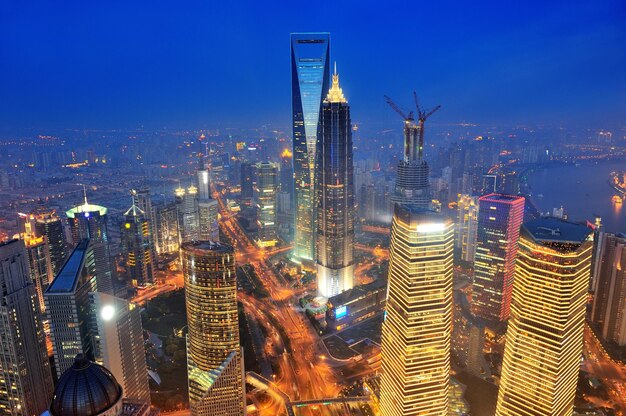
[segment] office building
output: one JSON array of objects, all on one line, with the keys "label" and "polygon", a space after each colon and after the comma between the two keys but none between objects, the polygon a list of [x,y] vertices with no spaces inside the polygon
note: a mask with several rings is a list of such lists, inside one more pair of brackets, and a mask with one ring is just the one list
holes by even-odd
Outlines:
[{"label": "office building", "polygon": [[150,403],[150,393],[142,324],[140,307],[134,303],[106,294],[94,292],[89,294],[90,298],[92,319],[95,323],[94,344],[94,351],[95,361],[109,369],[119,382],[123,390],[123,398],[139,402]]},{"label": "office building", "polygon": [[93,337],[94,331],[91,315],[89,293],[97,291],[95,253],[91,246],[90,240],[82,240],[68,257],[61,269],[44,294],[46,309],[51,331],[50,335],[53,347],[55,367],[58,378],[71,367],[77,354],[83,354],[93,360],[94,355]]},{"label": "office building", "polygon": [[258,233],[256,241],[259,247],[274,247],[278,241],[277,234],[277,202],[278,178],[279,170],[277,163],[266,162],[256,164],[256,180],[254,188],[254,198],[256,206]]},{"label": "office building", "polygon": [[159,255],[171,254],[178,253],[180,244],[179,226],[178,219],[178,212],[176,202],[164,203],[155,206],[156,230],[156,235],[155,239],[156,243],[156,250]]},{"label": "office building", "polygon": [[154,257],[150,222],[143,211],[135,205],[133,198],[133,204],[124,214],[124,222],[121,229],[122,250],[127,276],[132,286],[143,286],[154,282]]},{"label": "office building", "polygon": [[176,203],[178,214],[178,224],[181,242],[196,241],[199,237],[199,226],[198,203],[197,194],[198,188],[192,184],[189,188],[185,189],[180,187],[175,190]]},{"label": "office building", "polygon": [[355,213],[352,141],[352,129],[350,115],[350,108],[339,85],[339,77],[335,69],[331,88],[323,102],[320,126],[316,149],[315,173],[316,231],[316,257],[318,294],[324,297],[334,296],[353,287],[354,273],[354,229]]},{"label": "office building", "polygon": [[603,338],[620,346],[626,345],[626,234],[618,234],[598,232],[594,256],[592,277],[594,298],[591,313],[591,320],[600,332]]},{"label": "office building", "polygon": [[11,240],[0,244],[0,317],[0,338],[2,346],[0,350],[0,414],[23,416],[37,415],[44,411],[52,396],[53,386],[51,370],[47,354],[44,330],[38,311],[38,300],[35,286],[31,280],[28,256],[23,240]]},{"label": "office building", "polygon": [[395,205],[392,226],[386,316],[382,329],[382,342],[381,346],[382,372],[380,399],[380,414],[387,416],[448,415],[449,406],[450,362],[451,345],[454,225],[452,221],[434,212],[403,205]]},{"label": "office building", "polygon": [[113,293],[113,273],[110,256],[110,245],[107,221],[107,208],[101,206],[88,203],[85,195],[84,203],[65,212],[71,229],[72,243],[74,247],[84,239],[90,239],[90,246],[94,256],[97,287],[99,292],[108,293]]},{"label": "office building", "polygon": [[41,209],[34,212],[35,224],[35,234],[39,237],[45,237],[48,244],[52,271],[53,276],[59,271],[65,260],[67,247],[64,229],[61,219],[54,210],[49,210]]},{"label": "office building", "polygon": [[489,194],[479,198],[478,229],[478,238],[475,256],[474,269],[474,278],[472,292],[472,310],[474,314],[481,318],[493,321],[505,321],[509,316],[516,257],[520,227],[523,221],[525,201],[523,197],[500,194]]},{"label": "office building", "polygon": [[280,158],[280,192],[285,194],[289,196],[290,203],[289,204],[289,210],[284,210],[289,213],[291,209],[291,200],[293,197],[293,187],[294,183],[293,176],[293,153],[290,149],[286,148],[282,152]]},{"label": "office building", "polygon": [[294,257],[302,259],[315,260],[315,222],[314,212],[315,154],[321,104],[330,86],[330,33],[293,33],[291,37],[291,68],[292,90],[294,192],[295,206],[295,228]]},{"label": "office building", "polygon": [[155,264],[157,260],[156,237],[156,211],[152,204],[152,200],[150,188],[146,186],[136,190],[135,189],[131,190],[131,195],[133,200],[133,204],[139,208],[144,213],[144,217],[148,222],[150,229],[150,233],[151,237],[150,241],[151,249],[151,256]]},{"label": "office building", "polygon": [[461,260],[470,263],[474,263],[476,250],[478,227],[478,198],[468,195],[459,195],[458,208],[457,231],[455,241],[455,246],[460,252],[460,256]]},{"label": "office building", "polygon": [[199,240],[205,241],[207,240],[218,241],[219,237],[218,222],[217,223],[218,211],[218,202],[211,197],[209,170],[205,169],[201,169],[197,171],[198,181],[198,213],[199,229],[198,234]]},{"label": "office building", "polygon": [[193,416],[236,416],[245,414],[245,394],[242,356],[240,352],[235,254],[232,247],[218,242],[203,241],[184,243],[181,250],[185,287],[188,328],[187,349],[190,407]]},{"label": "office building", "polygon": [[520,236],[510,318],[508,324],[501,379],[498,396],[496,415],[572,415],[583,348],[583,336],[593,240],[591,229],[584,225],[567,222],[556,218],[541,218],[524,224]]}]

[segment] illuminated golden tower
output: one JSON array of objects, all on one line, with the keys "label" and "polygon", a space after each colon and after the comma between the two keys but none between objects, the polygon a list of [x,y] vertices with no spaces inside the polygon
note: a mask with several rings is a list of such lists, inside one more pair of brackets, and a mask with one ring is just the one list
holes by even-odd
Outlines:
[{"label": "illuminated golden tower", "polygon": [[181,247],[185,287],[188,328],[187,351],[190,407],[192,416],[245,416],[245,398],[242,356],[240,352],[235,255],[232,247],[218,242],[205,241],[183,243]]},{"label": "illuminated golden tower", "polygon": [[449,389],[452,306],[454,225],[452,221],[437,213],[419,208],[410,208],[405,205],[395,205],[392,226],[387,307],[382,332],[382,373],[380,400],[381,415],[388,416],[447,415],[449,405],[448,393]]},{"label": "illuminated golden tower", "polygon": [[586,298],[589,282],[592,246],[592,230],[584,225],[572,223],[554,218],[541,218],[522,225],[513,289],[511,311],[507,332],[501,382],[498,397],[496,415],[572,415],[583,345]]}]

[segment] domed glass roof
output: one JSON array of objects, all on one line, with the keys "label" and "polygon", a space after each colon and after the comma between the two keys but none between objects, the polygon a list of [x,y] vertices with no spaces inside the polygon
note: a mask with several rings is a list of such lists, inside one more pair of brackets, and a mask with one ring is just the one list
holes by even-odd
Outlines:
[{"label": "domed glass roof", "polygon": [[51,416],[95,416],[111,408],[120,400],[122,393],[121,388],[110,371],[103,367],[86,359],[83,355],[79,353],[76,357],[74,365],[62,374],[57,385],[50,408]]}]

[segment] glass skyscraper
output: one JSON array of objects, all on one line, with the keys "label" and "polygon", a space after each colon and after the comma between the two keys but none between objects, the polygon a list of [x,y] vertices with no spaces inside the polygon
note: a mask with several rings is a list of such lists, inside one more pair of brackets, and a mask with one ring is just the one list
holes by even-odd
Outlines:
[{"label": "glass skyscraper", "polygon": [[315,229],[314,214],[314,191],[313,186],[315,179],[314,171],[315,159],[315,152],[321,104],[324,94],[329,90],[330,66],[330,33],[293,33],[291,37],[292,110],[293,114],[293,155],[295,203],[296,207],[295,218],[295,232],[294,255],[298,258],[311,260],[315,258],[315,244],[314,233]]},{"label": "glass skyscraper", "polygon": [[316,254],[318,293],[325,297],[334,296],[353,287],[354,269],[354,257],[353,253],[354,237],[354,193],[352,136],[349,106],[339,85],[339,77],[335,70],[331,88],[323,103],[316,152],[315,174],[316,178],[314,186],[315,194],[317,227],[316,228]]}]

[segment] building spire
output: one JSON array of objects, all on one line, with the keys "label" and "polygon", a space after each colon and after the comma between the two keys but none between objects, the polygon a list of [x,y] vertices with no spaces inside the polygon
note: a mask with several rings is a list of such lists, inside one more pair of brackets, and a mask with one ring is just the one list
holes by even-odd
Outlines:
[{"label": "building spire", "polygon": [[86,191],[86,187],[83,183],[82,187],[83,186],[84,201],[84,205],[87,206],[88,204]]},{"label": "building spire", "polygon": [[342,90],[339,86],[339,76],[337,72],[336,61],[334,64],[334,73],[332,76],[332,85],[325,101],[332,103],[347,103],[347,100],[346,100]]}]

